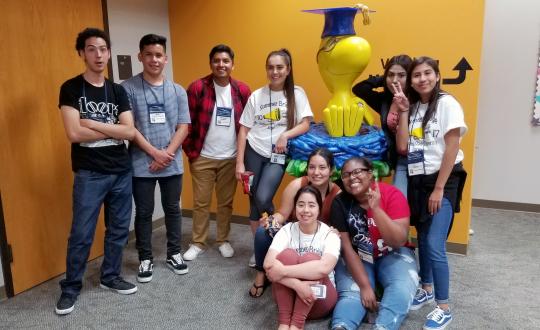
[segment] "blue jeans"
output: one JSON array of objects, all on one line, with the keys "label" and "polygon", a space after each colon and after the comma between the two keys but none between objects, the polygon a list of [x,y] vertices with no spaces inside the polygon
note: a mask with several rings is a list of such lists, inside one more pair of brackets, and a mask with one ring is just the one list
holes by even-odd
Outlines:
[{"label": "blue jeans", "polygon": [[[418,285],[418,279],[415,256],[413,251],[406,247],[402,247],[376,260],[374,264],[362,262],[373,289],[375,285],[375,279],[383,286],[384,292],[379,308],[376,324],[379,328],[390,329],[398,329],[408,312]],[[332,328],[339,325],[349,330],[356,330],[360,325],[366,313],[366,308],[362,305],[359,287],[350,274],[343,258],[340,258],[335,268],[335,277],[338,294],[338,301],[335,307],[331,324]]]},{"label": "blue jeans", "polygon": [[181,252],[181,212],[179,203],[182,187],[182,174],[165,177],[133,177],[133,196],[136,208],[135,217],[135,224],[136,246],[140,261],[145,260],[153,260],[152,251],[152,217],[154,210],[154,197],[156,182],[160,183],[159,184],[161,195],[161,203],[164,211],[167,242],[167,257],[177,254]]},{"label": "blue jeans", "polygon": [[260,271],[264,272],[263,263],[266,255],[271,244],[273,239],[268,233],[266,229],[262,227],[258,227],[255,234],[254,243],[254,249],[256,265],[255,268]]},{"label": "blue jeans", "polygon": [[408,175],[407,166],[407,158],[402,156],[398,156],[398,158],[395,170],[394,169],[394,174],[392,184],[393,185],[397,188],[403,193],[406,198],[407,196]]},{"label": "blue jeans", "polygon": [[127,244],[132,208],[131,194],[132,190],[131,171],[119,174],[106,174],[85,170],[80,170],[75,173],[73,189],[73,216],[71,230],[68,242],[66,265],[66,278],[60,281],[62,293],[74,297],[78,295],[82,287],[82,281],[94,236],[101,205],[106,202],[108,206],[107,222],[105,220],[104,256],[101,269],[101,281],[107,283],[119,277],[121,268],[123,247]]},{"label": "blue jeans", "polygon": [[449,228],[453,215],[453,210],[450,202],[447,198],[443,198],[440,210],[428,221],[416,225],[418,237],[418,243],[420,270],[419,274],[421,279],[421,283],[429,285],[434,287],[435,299],[439,304],[444,304],[448,303],[449,297],[449,267],[446,252],[446,242]]},{"label": "blue jeans", "polygon": [[250,171],[254,173],[251,195],[249,196],[250,204],[250,210],[249,219],[252,221],[258,221],[264,211],[272,215],[274,212],[273,198],[280,184],[285,171],[285,165],[282,165],[270,162],[270,158],[266,158],[260,155],[250,147],[249,142],[246,143],[244,162],[246,171]]}]

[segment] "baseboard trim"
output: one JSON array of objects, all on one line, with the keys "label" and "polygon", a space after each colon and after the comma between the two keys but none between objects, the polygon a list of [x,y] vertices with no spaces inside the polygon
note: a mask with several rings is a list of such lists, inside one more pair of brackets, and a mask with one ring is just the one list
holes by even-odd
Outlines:
[{"label": "baseboard trim", "polygon": [[[446,242],[446,247],[447,253],[457,254],[461,255],[466,256],[467,254],[468,245],[466,244],[457,243],[451,242]],[[411,240],[414,244],[415,245],[417,246],[417,241],[415,237],[412,237]]]},{"label": "baseboard trim", "polygon": [[[250,224],[249,218],[244,216],[232,215],[231,219],[231,223],[246,225]],[[164,217],[162,217],[157,219],[153,220],[152,225],[152,229],[155,230],[160,227],[164,226],[165,222]],[[193,211],[188,209],[182,209],[182,215],[188,217],[192,218]],[[135,240],[135,230],[133,229],[129,231],[129,236],[128,240],[131,241]],[[210,221],[215,221],[216,216],[216,212],[210,212]]]},{"label": "baseboard trim", "polygon": [[[164,226],[164,217],[162,217],[152,221],[152,229],[153,231],[160,227]],[[131,229],[129,233],[128,241],[132,241],[135,240],[135,229]]]},{"label": "baseboard trim", "polygon": [[4,300],[8,298],[6,293],[5,286],[0,286],[0,301]]},{"label": "baseboard trim", "polygon": [[446,244],[447,252],[461,255],[467,255],[468,245],[468,244],[455,243],[451,242],[447,242]]},{"label": "baseboard trim", "polygon": [[[446,245],[447,252],[456,254],[465,255],[467,254],[467,250],[468,246],[467,244],[456,243],[452,242],[447,242]],[[250,221],[248,217],[243,216],[233,215],[230,222],[238,224],[249,225]],[[188,217],[192,217],[193,211],[188,209],[183,209],[182,214]],[[211,214],[211,219],[215,219],[215,214],[213,211]],[[416,245],[416,240],[414,237],[413,241]],[[157,222],[157,220],[153,222]]]},{"label": "baseboard trim", "polygon": [[[248,217],[244,216],[232,215],[231,219],[231,223],[241,224],[245,225],[249,225],[250,221]],[[188,217],[192,218],[193,216],[193,211],[189,209],[182,209],[182,214]],[[211,211],[210,216],[211,221],[215,221],[216,216],[216,212],[212,212]]]},{"label": "baseboard trim", "polygon": [[472,206],[477,207],[497,209],[528,212],[540,213],[540,205],[536,204],[523,203],[509,202],[489,200],[479,199],[472,199]]}]

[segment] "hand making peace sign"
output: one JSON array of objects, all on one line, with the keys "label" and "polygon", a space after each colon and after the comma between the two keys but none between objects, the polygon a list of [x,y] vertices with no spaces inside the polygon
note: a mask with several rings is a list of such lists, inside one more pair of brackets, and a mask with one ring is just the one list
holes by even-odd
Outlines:
[{"label": "hand making peace sign", "polygon": [[377,180],[374,180],[374,188],[376,189],[369,188],[368,191],[368,202],[370,209],[374,210],[380,206],[380,202],[381,196],[378,183]]},{"label": "hand making peace sign", "polygon": [[394,95],[393,99],[393,103],[397,105],[398,109],[402,112],[406,112],[409,110],[410,104],[408,99],[406,95],[404,94],[400,83],[397,81],[391,84]]}]

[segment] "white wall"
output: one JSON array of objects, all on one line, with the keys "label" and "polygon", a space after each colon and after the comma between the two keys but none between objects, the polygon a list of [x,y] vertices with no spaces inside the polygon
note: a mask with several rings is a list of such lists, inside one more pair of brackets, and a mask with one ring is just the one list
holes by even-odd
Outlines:
[{"label": "white wall", "polygon": [[172,80],[173,76],[168,9],[168,0],[155,0],[151,1],[143,0],[107,0],[109,28],[112,46],[112,57],[114,81],[119,83],[117,55],[131,55],[133,75],[135,75],[142,71],[142,66],[137,57],[139,50],[139,41],[141,37],[147,34],[152,33],[167,37],[167,54],[169,58],[169,62],[164,71],[165,75]]},{"label": "white wall", "polygon": [[[108,0],[107,4],[110,36],[112,45],[112,57],[114,81],[119,83],[117,55],[131,55],[133,76],[142,71],[142,66],[137,57],[139,50],[139,41],[141,37],[147,34],[152,33],[167,37],[167,47],[166,51],[170,62],[165,67],[164,73],[169,79],[173,79],[172,60],[172,50],[170,42],[170,36],[168,12],[168,0],[155,0],[151,1],[141,0]],[[159,190],[159,186],[156,185],[154,219],[162,218],[164,214],[161,204],[161,196]],[[135,205],[133,209],[132,223],[130,229],[133,229],[133,224]]]},{"label": "white wall", "polygon": [[511,1],[485,0],[484,32],[481,68],[478,117],[476,141],[476,158],[473,181],[473,198],[498,201],[540,204],[540,177],[538,169],[540,165],[540,127],[531,127],[531,121],[534,101],[540,37],[540,0],[515,0]]}]

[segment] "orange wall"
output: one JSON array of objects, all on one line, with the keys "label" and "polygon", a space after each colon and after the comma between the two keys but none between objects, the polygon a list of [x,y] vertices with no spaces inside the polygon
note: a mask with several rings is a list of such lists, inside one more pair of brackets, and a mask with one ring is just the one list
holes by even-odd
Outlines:
[{"label": "orange wall", "polygon": [[[295,82],[306,90],[317,121],[321,120],[322,111],[330,96],[319,75],[315,57],[319,44],[324,20],[321,15],[301,13],[302,9],[349,6],[355,3],[346,1],[298,0],[251,1],[239,0],[225,3],[213,0],[195,2],[169,1],[170,27],[175,79],[185,87],[192,81],[209,73],[208,52],[215,44],[225,43],[231,46],[236,54],[233,76],[248,83],[254,91],[266,83],[264,61],[269,51],[283,47],[289,48],[293,56]],[[483,21],[484,1],[452,0],[431,1],[419,0],[382,2],[371,0],[364,3],[378,12],[372,15],[372,25],[362,26],[361,16],[357,16],[355,24],[356,33],[370,42],[373,52],[371,61],[360,79],[382,71],[381,60],[399,53],[407,53],[412,56],[429,55],[439,59],[443,78],[458,76],[452,69],[462,57],[466,58],[474,69],[467,72],[467,79],[463,84],[442,86],[458,99],[464,108],[469,130],[462,143],[465,154],[465,166],[470,175],[464,192],[463,211],[456,218],[450,241],[467,245],[470,216],[472,169],[474,150],[477,96]],[[238,188],[233,213],[240,215],[248,215],[247,198],[240,193]],[[183,193],[183,208],[192,208],[191,181],[187,170]]]}]

